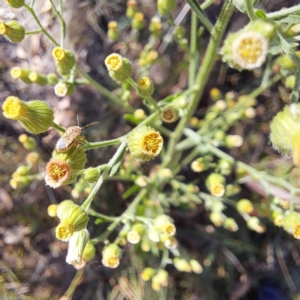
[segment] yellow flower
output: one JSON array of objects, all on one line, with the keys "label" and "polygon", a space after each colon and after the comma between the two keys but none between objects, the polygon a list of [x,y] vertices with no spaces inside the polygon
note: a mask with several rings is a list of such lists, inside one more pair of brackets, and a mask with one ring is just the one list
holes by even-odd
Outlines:
[{"label": "yellow flower", "polygon": [[132,72],[132,67],[130,63],[127,59],[116,53],[114,53],[110,55],[105,59],[105,64],[108,70],[109,74],[111,78],[118,82],[122,82],[129,78],[131,76]]},{"label": "yellow flower", "polygon": [[23,40],[25,36],[25,30],[21,24],[15,21],[10,21],[6,23],[0,20],[0,35],[4,35],[12,42],[19,42]]},{"label": "yellow flower", "polygon": [[142,162],[150,160],[158,156],[162,148],[163,144],[163,139],[160,134],[160,133],[156,131],[152,128],[148,126],[143,126],[137,128],[130,133],[128,140],[128,147],[131,153],[131,155]]},{"label": "yellow flower", "polygon": [[142,77],[138,82],[138,92],[140,96],[144,97],[148,97],[152,95],[154,91],[154,87],[152,82],[150,78],[148,77]]},{"label": "yellow flower", "polygon": [[176,121],[177,121],[178,117],[178,112],[173,108],[167,108],[163,110],[161,114],[161,120],[162,118],[163,122],[168,123],[172,123]]},{"label": "yellow flower", "polygon": [[118,267],[120,263],[120,259],[122,254],[120,249],[117,245],[113,244],[109,244],[105,246],[102,252],[103,257],[102,260],[103,265],[105,266],[113,269]]}]

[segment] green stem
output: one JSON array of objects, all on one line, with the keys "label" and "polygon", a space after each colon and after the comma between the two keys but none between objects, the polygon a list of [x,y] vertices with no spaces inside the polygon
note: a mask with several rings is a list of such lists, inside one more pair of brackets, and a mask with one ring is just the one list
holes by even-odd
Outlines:
[{"label": "green stem", "polygon": [[82,148],[84,151],[88,150],[95,149],[102,147],[110,146],[122,143],[123,141],[124,143],[126,136],[110,140],[98,142],[92,142],[90,143],[88,142],[83,145]]},{"label": "green stem", "polygon": [[109,160],[108,166],[104,171],[99,178],[97,182],[93,188],[91,192],[87,198],[84,202],[81,207],[87,211],[88,211],[93,200],[96,194],[100,188],[103,183],[105,179],[108,175],[110,170],[114,165],[117,160],[118,160],[120,155],[123,153],[127,146],[127,143],[123,142],[119,147],[118,149],[110,161]]},{"label": "green stem", "polygon": [[[155,100],[150,96],[146,96],[148,97],[141,97],[143,98],[148,102],[149,102],[150,105],[155,107],[156,109],[160,111],[160,107],[157,104]],[[132,87],[138,91],[138,85],[132,78],[128,78],[130,79],[127,79],[127,81]]]},{"label": "green stem", "polygon": [[26,8],[35,20],[36,22],[39,26],[42,32],[57,46],[59,46],[59,45],[52,37],[42,25],[39,20],[37,16],[32,8],[33,7],[31,7],[26,4],[24,4],[24,8],[25,6]]},{"label": "green stem", "polygon": [[60,45],[63,49],[64,47],[64,42],[66,31],[66,25],[62,15],[63,10],[62,8],[62,4],[61,0],[60,1],[60,11],[58,11],[54,3],[53,4],[53,0],[49,0],[51,4],[53,9],[60,20],[61,26],[61,40]]},{"label": "green stem", "polygon": [[256,17],[253,7],[253,0],[245,0],[246,7],[247,13],[251,21],[255,21],[253,20],[257,19],[257,15]]},{"label": "green stem", "polygon": [[89,209],[88,214],[93,216],[96,217],[100,218],[106,221],[111,222],[115,221],[115,220],[119,218],[115,217],[112,217],[104,215],[100,213],[99,213],[92,209]]},{"label": "green stem", "polygon": [[188,5],[189,4],[193,11],[199,19],[200,21],[209,32],[212,32],[213,28],[213,26],[212,24],[207,17],[206,17],[201,8],[196,0],[187,0]]},{"label": "green stem", "polygon": [[200,6],[202,10],[205,10],[206,9],[216,1],[214,0],[207,0],[203,2]]},{"label": "green stem", "polygon": [[193,87],[191,86],[194,84],[196,73],[198,66],[198,61],[199,55],[197,49],[197,39],[198,41],[197,32],[197,25],[198,27],[197,21],[197,17],[195,12],[192,12],[191,25],[190,45],[190,59],[189,68],[188,85],[189,89]]},{"label": "green stem", "polygon": [[171,162],[175,150],[175,146],[182,134],[183,129],[186,127],[191,117],[194,113],[200,101],[206,84],[210,75],[218,54],[218,46],[220,45],[223,35],[228,23],[231,16],[234,10],[234,6],[232,4],[232,0],[226,0],[224,4],[220,15],[212,31],[208,46],[203,61],[196,78],[195,83],[195,91],[191,100],[188,112],[180,121],[172,135],[170,139],[166,154],[162,165],[165,167]]},{"label": "green stem", "polygon": [[32,31],[26,31],[25,34],[28,35],[33,35],[41,33],[43,31],[40,29]]},{"label": "green stem", "polygon": [[297,103],[299,98],[300,81],[300,69],[297,69],[296,73],[295,74],[296,77],[294,86],[292,91],[290,103]]},{"label": "green stem", "polygon": [[300,12],[300,5],[296,5],[294,6],[289,8],[285,8],[278,11],[266,14],[267,18],[271,20],[283,18],[282,17],[288,16],[292,14],[296,14]]},{"label": "green stem", "polygon": [[127,103],[125,103],[112,93],[97,82],[86,73],[83,71],[77,66],[76,69],[77,72],[84,78],[96,89],[103,95],[116,104],[121,106],[123,107],[129,112],[133,113],[135,109],[132,107]]},{"label": "green stem", "polygon": [[53,121],[51,126],[61,132],[65,132],[67,130],[65,129],[54,122]]},{"label": "green stem", "polygon": [[147,193],[147,189],[142,189],[135,198],[132,202],[120,217],[117,217],[114,221],[106,230],[103,234],[98,237],[91,240],[92,243],[95,244],[105,240],[110,234],[123,220],[125,216],[131,215],[136,208],[137,206],[145,196]]},{"label": "green stem", "polygon": [[255,98],[259,95],[265,90],[269,87],[273,85],[275,83],[279,81],[282,77],[282,75],[280,74],[278,74],[275,76],[265,84],[263,85],[262,85],[256,89],[251,93],[250,92],[249,97],[254,98]]}]

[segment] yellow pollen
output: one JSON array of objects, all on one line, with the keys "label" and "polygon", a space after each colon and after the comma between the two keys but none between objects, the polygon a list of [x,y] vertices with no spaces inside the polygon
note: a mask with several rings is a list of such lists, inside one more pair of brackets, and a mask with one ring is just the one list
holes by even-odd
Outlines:
[{"label": "yellow pollen", "polygon": [[46,169],[46,171],[49,176],[53,182],[62,182],[67,180],[69,176],[69,167],[67,163],[60,161],[50,161],[47,166]]},{"label": "yellow pollen", "polygon": [[248,63],[255,63],[262,54],[263,50],[263,46],[261,40],[253,37],[251,38],[246,38],[242,40],[238,49],[238,51],[241,57]]},{"label": "yellow pollen", "polygon": [[8,28],[4,22],[2,21],[0,21],[0,34],[3,35],[7,34],[8,30]]},{"label": "yellow pollen", "polygon": [[175,226],[172,224],[168,224],[165,229],[165,232],[169,235],[171,236],[175,234],[176,230]]},{"label": "yellow pollen", "polygon": [[120,262],[118,257],[116,256],[112,257],[108,259],[108,264],[110,268],[115,268],[119,265],[119,261]]},{"label": "yellow pollen", "polygon": [[225,191],[224,185],[222,184],[215,184],[211,189],[211,194],[218,197],[223,196],[223,195]]},{"label": "yellow pollen", "polygon": [[23,116],[27,111],[25,106],[19,98],[12,96],[11,96],[7,98],[6,99],[2,106],[4,116],[7,118],[15,120],[21,119],[19,118]]},{"label": "yellow pollen", "polygon": [[55,60],[62,61],[65,57],[65,50],[64,52],[63,48],[59,47],[55,47],[52,52],[52,54]]},{"label": "yellow pollen", "polygon": [[108,24],[108,28],[111,29],[116,29],[117,27],[117,22],[113,21],[110,21]]},{"label": "yellow pollen", "polygon": [[163,140],[159,133],[158,133],[154,131],[150,132],[146,135],[145,136],[143,140],[142,146],[145,153],[151,155],[155,156],[160,152]]},{"label": "yellow pollen", "polygon": [[38,78],[38,74],[35,72],[31,72],[28,77],[29,77],[29,78],[32,82],[36,82]]},{"label": "yellow pollen", "polygon": [[70,238],[74,231],[74,229],[72,225],[68,224],[59,224],[56,229],[56,237],[61,240],[66,241]]},{"label": "yellow pollen", "polygon": [[141,22],[142,21],[144,20],[144,14],[139,12],[137,12],[134,16],[134,20],[137,21]]}]

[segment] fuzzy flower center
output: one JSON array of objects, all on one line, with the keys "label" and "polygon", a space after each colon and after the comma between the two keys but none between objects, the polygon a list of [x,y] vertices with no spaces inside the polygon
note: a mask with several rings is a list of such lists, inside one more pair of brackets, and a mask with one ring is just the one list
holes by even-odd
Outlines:
[{"label": "fuzzy flower center", "polygon": [[154,131],[152,131],[150,132],[144,136],[142,145],[144,153],[155,156],[158,155],[162,147],[163,140],[159,133]]},{"label": "fuzzy flower center", "polygon": [[117,71],[121,69],[123,65],[122,58],[120,55],[116,54],[111,54],[106,58],[105,63],[108,70]]},{"label": "fuzzy flower center", "polygon": [[174,224],[170,223],[165,227],[165,231],[169,236],[173,236],[176,232],[176,226],[175,228]]},{"label": "fuzzy flower center", "polygon": [[58,96],[62,97],[66,95],[68,91],[68,89],[65,83],[58,83],[55,87],[55,94]]},{"label": "fuzzy flower center", "polygon": [[65,58],[66,54],[65,56],[65,50],[64,52],[63,48],[59,47],[55,47],[52,52],[52,54],[55,60],[61,61]]},{"label": "fuzzy flower center", "polygon": [[147,77],[143,77],[145,78],[140,79],[138,83],[139,87],[140,87],[144,89],[149,89],[147,88],[151,87],[151,82],[149,78]]},{"label": "fuzzy flower center", "polygon": [[176,114],[174,110],[172,109],[167,109],[163,111],[162,114],[162,119],[166,122],[173,122],[176,118]]},{"label": "fuzzy flower center", "polygon": [[10,119],[17,120],[21,118],[26,112],[26,108],[24,104],[19,98],[12,96],[11,96],[7,98],[3,104],[2,109],[3,109],[3,113],[5,117]]},{"label": "fuzzy flower center", "polygon": [[54,160],[48,163],[46,167],[46,172],[49,177],[52,181],[57,183],[66,181],[69,177],[69,174],[70,170],[69,166],[66,162],[62,161]]},{"label": "fuzzy flower center", "polygon": [[72,234],[73,234],[74,230],[73,226],[69,224],[64,224],[62,223],[58,225],[56,229],[56,237],[60,240],[64,241],[68,241]]},{"label": "fuzzy flower center", "polygon": [[105,266],[110,268],[114,268],[118,267],[118,266],[120,262],[120,261],[119,257],[115,256],[110,256],[112,257],[105,258],[104,257],[102,261]]},{"label": "fuzzy flower center", "polygon": [[211,189],[211,194],[217,197],[220,197],[224,195],[225,189],[223,184],[217,183],[219,184],[215,184]]},{"label": "fuzzy flower center", "polygon": [[261,56],[263,52],[263,45],[262,40],[256,37],[249,37],[241,40],[240,43],[238,50],[239,55],[248,63],[255,63]]}]

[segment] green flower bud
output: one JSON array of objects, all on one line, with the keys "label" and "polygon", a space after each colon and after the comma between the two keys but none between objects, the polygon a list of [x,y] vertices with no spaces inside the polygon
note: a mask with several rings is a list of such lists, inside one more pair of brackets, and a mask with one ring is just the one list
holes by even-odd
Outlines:
[{"label": "green flower bud", "polygon": [[247,225],[249,229],[253,230],[259,233],[264,233],[266,230],[265,226],[261,224],[258,218],[256,217],[250,217],[247,221]]},{"label": "green flower bud", "polygon": [[263,36],[270,40],[275,36],[275,27],[272,23],[265,21],[261,19],[255,19],[257,20],[250,22],[246,27],[245,25],[244,30],[253,30],[253,31],[261,33]]},{"label": "green flower bud", "polygon": [[108,38],[113,41],[117,41],[119,39],[120,35],[120,31],[118,30],[118,26],[117,22],[113,21],[111,21],[108,23],[108,27],[107,36]]},{"label": "green flower bud", "polygon": [[174,267],[179,271],[186,272],[190,273],[192,270],[191,266],[188,261],[184,259],[179,257],[175,257],[173,260]]},{"label": "green flower bud", "polygon": [[98,168],[91,168],[93,167],[86,169],[83,174],[83,179],[88,182],[91,183],[96,183],[99,178],[100,174],[100,172],[96,169]]},{"label": "green flower bud", "polygon": [[22,165],[18,167],[14,173],[18,173],[18,175],[23,176],[28,175],[29,173],[30,168],[27,166]]},{"label": "green flower bud", "polygon": [[82,260],[83,252],[86,246],[89,239],[89,233],[85,227],[83,230],[77,231],[73,233],[69,240],[68,251],[68,252],[66,259],[66,263],[74,265],[75,268],[76,267],[81,264]]},{"label": "green flower bud", "polygon": [[166,234],[169,236],[174,236],[176,232],[176,228],[171,218],[166,215],[159,215],[154,219],[153,224],[154,228],[159,232]]},{"label": "green flower bud", "polygon": [[225,143],[226,147],[232,149],[230,148],[234,148],[242,146],[243,142],[243,140],[242,136],[238,135],[227,135],[225,138]]},{"label": "green flower bud", "polygon": [[145,25],[144,16],[144,14],[140,12],[136,12],[133,17],[132,22],[132,28],[139,30],[143,29]]},{"label": "green flower bud", "polygon": [[3,114],[6,118],[19,121],[24,128],[29,132],[34,134],[38,134],[44,132],[48,130],[52,124],[54,118],[53,111],[48,104],[42,101],[36,100],[25,102],[16,97],[10,96],[4,102],[2,106]]},{"label": "green flower bud", "polygon": [[152,96],[152,95],[154,91],[154,87],[152,82],[150,78],[148,77],[142,77],[138,82],[138,87],[137,85],[138,92],[141,97],[147,97]]},{"label": "green flower bud", "polygon": [[201,265],[197,260],[193,259],[192,258],[189,262],[189,263],[191,266],[192,270],[195,274],[199,274],[202,273],[203,269]]},{"label": "green flower bud", "polygon": [[148,281],[152,278],[155,273],[155,270],[152,268],[148,267],[144,269],[141,274],[141,279],[144,281]]},{"label": "green flower bud", "polygon": [[26,139],[26,142],[23,143],[23,145],[26,150],[35,150],[36,148],[36,140],[32,137],[28,137],[27,141]]},{"label": "green flower bud", "polygon": [[86,262],[88,262],[92,260],[95,256],[96,252],[96,248],[95,248],[94,244],[89,241],[88,241],[85,247],[82,255],[82,259]]},{"label": "green flower bud", "polygon": [[0,21],[0,35],[4,35],[12,42],[20,42],[24,39],[25,35],[25,30],[23,26],[19,23],[15,21],[10,21],[6,23],[5,23],[2,21]]},{"label": "green flower bud", "polygon": [[[60,240],[65,241],[69,241],[69,240],[74,233],[81,230],[86,228],[88,221],[88,215],[86,211],[82,208],[80,206],[73,204],[75,205],[65,205],[61,208],[60,217],[60,224],[57,226],[56,231],[56,237]],[[83,246],[82,250],[82,252],[84,248]]]},{"label": "green flower bud", "polygon": [[150,23],[149,28],[150,33],[152,33],[152,35],[156,37],[160,37],[162,33],[162,24],[160,18],[155,16],[155,17],[152,18]]},{"label": "green flower bud", "polygon": [[285,87],[289,89],[293,89],[293,88],[295,84],[295,75],[290,75],[286,77],[284,83]]},{"label": "green flower bud", "polygon": [[68,152],[62,152],[54,151],[51,159],[46,166],[46,175],[45,180],[47,185],[51,186],[52,188],[56,188],[62,185],[66,185],[71,183],[75,181],[77,177],[79,171],[83,169],[86,162],[86,155],[84,151],[80,148],[72,147]]},{"label": "green flower bud", "polygon": [[48,84],[53,86],[57,84],[59,81],[59,80],[56,74],[55,73],[51,73],[47,75],[47,78]]},{"label": "green flower bud", "polygon": [[137,7],[136,2],[135,0],[129,0],[127,1],[127,5],[126,16],[130,19],[132,19],[137,11]]},{"label": "green flower bud", "polygon": [[167,14],[172,12],[176,7],[176,0],[158,0],[157,3],[157,8],[158,12],[162,15],[167,15]]},{"label": "green flower bud", "polygon": [[71,51],[63,49],[64,48],[59,47],[55,47],[52,52],[52,55],[55,61],[57,67],[57,71],[61,74],[64,75],[68,75],[71,69],[75,66],[76,62],[74,55]]},{"label": "green flower bud", "polygon": [[148,161],[158,156],[162,148],[163,144],[163,139],[159,133],[149,126],[141,126],[143,127],[138,127],[131,132],[128,138],[128,147],[130,152],[132,156],[139,160],[143,162]]},{"label": "green flower bud", "polygon": [[282,154],[293,157],[293,160],[296,167],[300,167],[300,104],[293,104],[286,107],[273,118],[270,125],[271,134],[270,135],[270,139],[272,143],[274,148],[281,152]]},{"label": "green flower bud", "polygon": [[219,169],[221,174],[225,176],[229,175],[232,171],[232,166],[230,162],[226,159],[220,159],[218,165]]},{"label": "green flower bud", "polygon": [[300,225],[300,214],[296,212],[290,212],[284,216],[283,221],[283,229],[289,233],[293,233],[296,226],[299,225]]},{"label": "green flower bud", "polygon": [[248,214],[252,213],[254,209],[253,205],[250,200],[246,199],[242,199],[238,201],[236,207],[239,213],[244,214],[244,213]]},{"label": "green flower bud", "polygon": [[191,163],[191,169],[195,172],[202,172],[210,168],[212,159],[210,158],[212,157],[201,157],[195,160]]},{"label": "green flower bud", "polygon": [[62,218],[64,211],[66,211],[67,208],[71,206],[76,205],[72,200],[65,200],[63,201],[57,205],[56,212],[56,216],[60,219]]},{"label": "green flower bud", "polygon": [[224,221],[224,216],[221,212],[217,211],[213,211],[212,213],[211,211],[210,217],[210,221],[215,225],[213,226],[219,227],[223,225]]},{"label": "green flower bud", "polygon": [[15,8],[19,8],[23,6],[24,6],[25,0],[6,0],[7,4],[12,7]]},{"label": "green flower bud", "polygon": [[168,275],[167,271],[163,270],[164,269],[159,269],[157,273],[157,274],[152,277],[152,282],[151,286],[153,290],[158,291],[160,290],[160,287],[167,287],[168,285]]},{"label": "green flower bud", "polygon": [[54,90],[55,94],[59,97],[64,97],[68,95],[72,95],[73,94],[75,89],[75,85],[71,83],[67,82],[60,81],[55,85]]},{"label": "green flower bud", "polygon": [[15,67],[11,69],[11,75],[13,79],[19,79],[23,81],[24,83],[31,84],[31,80],[28,77],[31,71],[27,69],[22,69],[18,67]]},{"label": "green flower bud", "polygon": [[39,154],[36,152],[32,152],[28,153],[26,157],[26,161],[29,165],[33,165],[37,163],[39,159]]},{"label": "green flower bud", "polygon": [[206,186],[212,195],[217,197],[221,197],[224,195],[225,191],[225,178],[223,175],[215,173],[211,173],[207,178],[205,184],[206,182]]},{"label": "green flower bud", "polygon": [[114,53],[110,55],[105,59],[105,64],[108,70],[109,74],[111,78],[118,82],[123,82],[129,78],[131,76],[132,72],[132,67],[130,62],[125,58],[116,53]]},{"label": "green flower bud", "polygon": [[114,268],[118,267],[122,253],[120,249],[117,245],[113,244],[109,244],[105,246],[102,252],[102,257],[103,255],[102,261],[103,265],[110,268],[114,269]]},{"label": "green flower bud", "polygon": [[239,228],[236,222],[233,218],[225,218],[223,226],[224,228],[232,232],[234,232],[238,230]]},{"label": "green flower bud", "polygon": [[218,88],[215,87],[211,89],[210,92],[210,96],[213,101],[217,101],[222,99],[223,96],[221,92]]},{"label": "green flower bud", "polygon": [[241,190],[241,187],[239,185],[235,184],[236,185],[232,184],[228,184],[226,185],[226,189],[225,193],[227,197],[233,196],[239,194]]},{"label": "green flower bud", "polygon": [[45,75],[34,72],[30,72],[30,74],[28,76],[29,80],[34,83],[36,83],[41,86],[45,86],[48,82],[47,77]]}]

